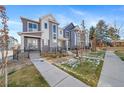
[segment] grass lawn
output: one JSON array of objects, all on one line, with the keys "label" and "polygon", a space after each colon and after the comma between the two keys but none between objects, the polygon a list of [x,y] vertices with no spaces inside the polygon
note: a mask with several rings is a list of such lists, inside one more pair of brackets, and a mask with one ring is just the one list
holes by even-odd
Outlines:
[{"label": "grass lawn", "polygon": [[[33,65],[26,65],[28,66],[24,67],[23,68],[16,71],[14,71],[10,73],[9,72],[8,79],[8,86],[11,87],[48,87],[49,85],[48,84],[36,69]],[[2,78],[0,81],[3,80]]]},{"label": "grass lawn", "polygon": [[115,54],[120,57],[121,60],[124,61],[124,51],[115,51]]},{"label": "grass lawn", "polygon": [[[98,82],[101,72],[103,64],[103,60],[100,60],[98,65],[97,62],[92,62],[88,60],[84,60],[86,61],[80,62],[80,64],[78,64],[78,66],[74,68],[67,63],[61,64],[55,64],[55,65],[66,72],[70,74],[76,78],[90,86],[94,87],[97,86]],[[104,57],[105,52],[101,51],[103,52],[99,51],[101,52],[93,53],[91,54],[97,56],[98,54],[101,58],[105,58]]]}]

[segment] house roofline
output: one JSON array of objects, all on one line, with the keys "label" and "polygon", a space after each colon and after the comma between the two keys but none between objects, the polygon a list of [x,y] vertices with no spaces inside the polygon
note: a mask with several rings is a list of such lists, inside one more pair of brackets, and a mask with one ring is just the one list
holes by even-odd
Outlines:
[{"label": "house roofline", "polygon": [[20,16],[21,20],[25,20],[30,21],[37,23],[41,23],[38,21],[26,18],[21,16],[21,18]]},{"label": "house roofline", "polygon": [[33,32],[18,32],[18,35],[31,33],[43,33],[43,31],[37,31]]},{"label": "house roofline", "polygon": [[55,24],[59,25],[59,23],[54,21],[49,20],[49,22],[55,23]]}]

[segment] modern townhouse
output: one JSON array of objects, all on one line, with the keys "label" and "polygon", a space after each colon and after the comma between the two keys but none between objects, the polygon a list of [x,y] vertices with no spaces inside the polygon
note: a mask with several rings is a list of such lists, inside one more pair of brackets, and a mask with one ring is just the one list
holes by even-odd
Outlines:
[{"label": "modern townhouse", "polygon": [[64,37],[67,38],[68,38],[68,47],[69,49],[73,49],[77,47],[76,44],[76,32],[74,30],[75,27],[73,23],[72,23],[68,24],[68,25],[64,27]]},{"label": "modern townhouse", "polygon": [[89,36],[88,32],[83,32],[85,31],[81,32],[81,28],[78,26],[76,25],[75,27],[73,23],[71,23],[69,24],[68,25],[64,27],[64,37],[67,38],[68,38],[68,48],[71,50],[76,48],[80,48],[84,47],[89,46],[89,37],[88,34]]},{"label": "modern townhouse", "polygon": [[9,37],[8,49],[12,49],[14,47],[18,46],[18,40],[16,39],[12,36]]},{"label": "modern townhouse", "polygon": [[89,32],[90,31],[86,30],[84,36],[85,34],[85,38],[84,43],[86,48],[89,48],[90,43],[89,36]]},{"label": "modern townhouse", "polygon": [[[81,30],[79,26],[74,26],[74,24],[72,23],[69,24],[63,28],[61,28],[60,29],[59,24],[55,18],[50,14],[48,15],[46,15],[38,19],[38,21],[22,17],[21,17],[23,32],[19,32],[18,34],[20,35],[21,39],[21,49],[23,53],[23,51],[32,50],[37,50],[45,52],[50,52],[59,50],[63,49],[67,51],[70,50],[77,48],[81,48],[82,44],[83,46],[86,41],[88,42],[88,36],[84,33],[85,34],[82,38],[81,34]],[[84,43],[81,42],[83,41],[81,40],[85,40],[84,42]],[[83,39],[85,38],[83,37],[87,37],[87,38]]]},{"label": "modern townhouse", "polygon": [[30,50],[34,50],[47,51],[45,52],[50,51],[55,51],[60,48],[66,49],[64,48],[68,49],[68,47],[66,47],[68,43],[65,43],[69,41],[67,39],[63,37],[63,29],[59,28],[59,24],[54,17],[51,14],[47,15],[46,15],[41,18],[40,17],[38,21],[37,21],[30,19],[26,19],[28,18],[21,17],[23,28],[23,32],[19,32],[18,34],[20,35],[21,39],[21,50],[23,51]]}]

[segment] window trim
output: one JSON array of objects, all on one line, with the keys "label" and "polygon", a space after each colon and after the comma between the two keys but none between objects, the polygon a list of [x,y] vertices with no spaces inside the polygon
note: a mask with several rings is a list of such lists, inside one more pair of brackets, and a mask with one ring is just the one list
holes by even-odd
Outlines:
[{"label": "window trim", "polygon": [[[38,31],[38,23],[27,21],[27,32],[31,32]],[[29,30],[29,23],[34,24],[36,24],[36,29],[34,30]]]},{"label": "window trim", "polygon": [[71,37],[70,36],[70,34],[68,30],[66,33],[65,33],[67,38]]},{"label": "window trim", "polygon": [[[54,23],[52,27],[52,32],[54,33],[57,33],[57,27]],[[55,28],[55,32],[54,31],[54,26]]]},{"label": "window trim", "polygon": [[44,29],[48,29],[48,23],[46,21],[44,24]]}]

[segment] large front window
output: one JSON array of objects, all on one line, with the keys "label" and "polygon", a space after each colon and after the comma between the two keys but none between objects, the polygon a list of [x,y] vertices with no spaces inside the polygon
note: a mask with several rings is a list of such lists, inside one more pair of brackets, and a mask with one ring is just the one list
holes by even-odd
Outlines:
[{"label": "large front window", "polygon": [[38,24],[34,23],[29,23],[29,31],[37,31],[38,29]]},{"label": "large front window", "polygon": [[27,45],[28,49],[38,49],[38,39],[32,38],[28,38],[27,41]]}]

